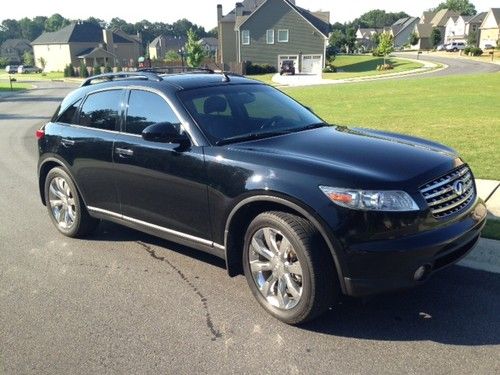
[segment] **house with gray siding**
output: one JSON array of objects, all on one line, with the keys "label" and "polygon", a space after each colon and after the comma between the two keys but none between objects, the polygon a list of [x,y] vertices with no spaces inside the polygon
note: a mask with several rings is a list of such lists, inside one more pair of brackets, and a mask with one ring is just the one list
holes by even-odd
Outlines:
[{"label": "house with gray siding", "polygon": [[330,26],[330,12],[312,12],[297,6],[294,0],[244,0],[243,2],[237,3],[232,11],[224,16],[221,4],[217,6],[217,10],[219,33],[219,60],[225,67],[234,62],[250,62],[254,64],[267,64],[279,69],[283,60],[295,60],[298,71],[304,73],[320,73],[325,64]]},{"label": "house with gray siding", "polygon": [[407,45],[409,45],[411,36],[414,31],[416,25],[420,22],[420,18],[416,17],[406,17],[400,19],[394,23],[391,27],[391,33],[394,38],[394,44],[395,48],[399,49],[403,48]]}]

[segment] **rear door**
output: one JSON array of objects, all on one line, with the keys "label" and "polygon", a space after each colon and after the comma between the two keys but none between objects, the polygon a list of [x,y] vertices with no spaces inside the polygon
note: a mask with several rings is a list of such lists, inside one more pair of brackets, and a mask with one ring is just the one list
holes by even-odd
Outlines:
[{"label": "rear door", "polygon": [[168,122],[176,125],[181,133],[181,121],[162,94],[144,89],[133,89],[127,92],[128,102],[125,115],[126,120],[114,148],[114,158],[117,168],[117,184],[121,206],[121,212],[125,219],[164,232],[206,244],[211,244],[211,237],[204,156],[202,146],[193,146],[180,150],[178,144],[161,143],[146,141],[141,137],[142,130],[153,123]]},{"label": "rear door", "polygon": [[[73,104],[75,113],[74,117],[69,110],[66,118],[62,118],[62,122],[68,122],[72,125],[61,127],[60,155],[67,161],[71,168],[72,173],[88,207],[115,212],[119,212],[119,205],[117,193],[113,178],[113,144],[118,134],[123,108],[123,100],[125,91],[121,89],[112,89],[89,94],[86,98]],[[79,114],[76,112],[79,106]]]}]

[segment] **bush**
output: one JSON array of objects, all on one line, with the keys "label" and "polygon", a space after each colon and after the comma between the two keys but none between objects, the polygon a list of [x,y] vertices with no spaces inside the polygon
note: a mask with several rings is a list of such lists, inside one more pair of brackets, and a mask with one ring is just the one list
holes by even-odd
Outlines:
[{"label": "bush", "polygon": [[267,74],[276,73],[277,71],[275,67],[271,65],[267,64],[256,64],[248,63],[246,69],[246,74],[249,75],[254,75]]},{"label": "bush", "polygon": [[466,47],[465,48],[463,52],[465,55],[469,55],[471,51],[474,47],[468,46]]},{"label": "bush", "polygon": [[337,69],[333,64],[329,63],[329,65],[328,63],[324,69],[323,68],[323,73],[337,73]]},{"label": "bush", "polygon": [[122,72],[123,70],[121,65],[118,65],[116,68],[116,72]]},{"label": "bush", "polygon": [[66,65],[63,72],[63,76],[66,77],[70,77],[69,69],[69,65]]},{"label": "bush", "polygon": [[111,73],[112,71],[112,70],[111,66],[107,65],[105,65],[104,69],[104,73]]},{"label": "bush", "polygon": [[82,62],[79,69],[79,74],[81,78],[88,78],[89,76],[89,74],[86,65]]},{"label": "bush", "polygon": [[102,74],[102,71],[100,66],[97,65],[93,67],[93,75],[97,75]]},{"label": "bush", "polygon": [[379,50],[377,49],[379,48],[374,48],[372,52],[372,56],[377,57],[383,57],[383,53],[382,55]]},{"label": "bush", "polygon": [[481,56],[483,53],[482,49],[478,47],[474,47],[476,48],[471,48],[470,53],[471,54],[474,56]]},{"label": "bush", "polygon": [[376,69],[379,71],[383,71],[390,70],[394,69],[394,66],[391,64],[388,63],[384,64],[378,65]]}]

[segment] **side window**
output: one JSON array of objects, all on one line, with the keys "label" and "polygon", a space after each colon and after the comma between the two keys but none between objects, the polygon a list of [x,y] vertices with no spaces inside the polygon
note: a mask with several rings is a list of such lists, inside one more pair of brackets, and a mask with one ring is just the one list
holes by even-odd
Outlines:
[{"label": "side window", "polygon": [[125,131],[132,134],[141,134],[146,127],[153,124],[163,122],[168,122],[177,125],[178,130],[180,131],[180,122],[176,115],[165,100],[157,94],[140,90],[132,90],[130,94],[128,109],[127,113]]},{"label": "side window", "polygon": [[75,117],[81,102],[80,98],[78,101],[68,107],[63,113],[59,115],[56,121],[62,123],[71,124],[76,124]]},{"label": "side window", "polygon": [[118,125],[121,99],[122,97],[122,90],[110,90],[89,95],[83,105],[80,113],[79,124],[83,126],[106,130],[118,130]]}]

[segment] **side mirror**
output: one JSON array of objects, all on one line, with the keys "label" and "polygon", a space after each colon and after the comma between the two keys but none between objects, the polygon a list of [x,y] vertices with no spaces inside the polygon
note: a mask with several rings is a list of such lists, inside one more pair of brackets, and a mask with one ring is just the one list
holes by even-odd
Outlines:
[{"label": "side mirror", "polygon": [[186,146],[190,144],[189,137],[185,134],[180,134],[178,130],[174,124],[166,122],[159,123],[153,124],[145,128],[142,133],[142,138],[147,141],[153,142],[164,143],[171,143],[178,144],[182,146]]}]

